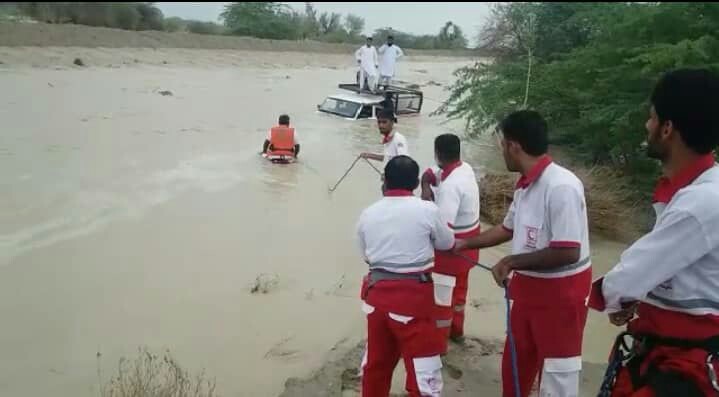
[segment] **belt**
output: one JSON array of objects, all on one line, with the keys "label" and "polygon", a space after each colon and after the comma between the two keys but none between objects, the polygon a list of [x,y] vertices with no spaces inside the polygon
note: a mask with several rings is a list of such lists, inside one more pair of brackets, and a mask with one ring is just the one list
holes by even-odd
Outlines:
[{"label": "belt", "polygon": [[421,282],[421,283],[432,282],[432,277],[430,272],[422,273],[413,273],[409,274],[401,273],[397,273],[379,269],[371,269],[369,275],[369,286],[373,286],[375,284],[380,281],[389,280],[415,280]]}]

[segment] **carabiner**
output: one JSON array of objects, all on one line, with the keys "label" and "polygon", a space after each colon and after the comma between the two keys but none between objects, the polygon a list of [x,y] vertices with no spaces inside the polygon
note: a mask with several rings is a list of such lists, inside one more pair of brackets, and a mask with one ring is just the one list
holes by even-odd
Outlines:
[{"label": "carabiner", "polygon": [[714,353],[709,353],[707,356],[705,363],[706,363],[708,377],[712,386],[715,391],[719,392],[719,382],[713,363],[714,357]]}]

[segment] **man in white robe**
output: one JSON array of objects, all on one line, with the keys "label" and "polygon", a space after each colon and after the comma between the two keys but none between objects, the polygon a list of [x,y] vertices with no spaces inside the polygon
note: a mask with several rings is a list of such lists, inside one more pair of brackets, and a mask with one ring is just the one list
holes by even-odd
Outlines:
[{"label": "man in white robe", "polygon": [[355,56],[360,69],[358,85],[361,91],[365,88],[365,80],[366,78],[369,91],[375,92],[376,89],[377,79],[378,55],[376,49],[372,44],[372,37],[367,37],[366,45],[363,46],[356,51]]},{"label": "man in white robe", "polygon": [[381,46],[378,51],[380,56],[379,71],[380,78],[379,85],[383,86],[385,89],[390,83],[395,74],[397,60],[403,56],[404,54],[400,47],[394,44],[394,40],[393,36],[387,36],[387,43]]}]

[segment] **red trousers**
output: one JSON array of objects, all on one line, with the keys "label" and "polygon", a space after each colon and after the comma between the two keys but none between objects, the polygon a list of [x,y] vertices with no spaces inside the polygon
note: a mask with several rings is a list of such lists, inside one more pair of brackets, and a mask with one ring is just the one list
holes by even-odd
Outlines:
[{"label": "red trousers", "polygon": [[393,372],[400,358],[403,359],[407,375],[405,387],[410,397],[431,396],[440,396],[442,385],[440,353],[442,349],[442,338],[434,320],[429,318],[416,318],[397,316],[376,308],[367,315],[368,333],[366,353],[366,360],[362,368],[362,397],[389,397]]},{"label": "red trousers", "polygon": [[[583,304],[556,306],[535,306],[515,302],[511,309],[512,330],[517,352],[517,363],[521,396],[527,397],[539,372],[540,374],[540,392],[546,389],[546,395],[559,396],[567,394],[572,395],[572,389],[578,388],[579,374],[581,367],[581,352],[583,331],[587,315],[587,307]],[[506,341],[502,361],[502,381],[504,397],[515,397],[510,351],[508,341]],[[573,390],[574,396],[579,390]]]},{"label": "red trousers", "polygon": [[[706,364],[707,352],[698,348],[689,350],[663,346],[658,346],[651,351],[640,367],[640,375],[644,374],[650,362],[661,371],[670,371],[694,384],[689,386],[685,385],[676,386],[678,390],[667,391],[672,385],[663,385],[659,386],[668,394],[686,397],[693,397],[697,395],[710,396],[719,394],[714,390],[709,382]],[[651,387],[644,386],[635,390],[628,369],[623,367],[619,372],[611,397],[653,397],[657,395]],[[687,388],[699,388],[693,395]],[[663,376],[666,383],[667,376]]]}]

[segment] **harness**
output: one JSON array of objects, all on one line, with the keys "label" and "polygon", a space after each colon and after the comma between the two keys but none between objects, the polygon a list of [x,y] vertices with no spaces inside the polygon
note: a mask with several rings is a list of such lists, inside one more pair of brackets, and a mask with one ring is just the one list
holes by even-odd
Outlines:
[{"label": "harness", "polygon": [[[626,366],[629,373],[633,388],[637,390],[648,385],[653,388],[652,381],[664,375],[655,364],[650,362],[644,374],[641,373],[641,366],[644,360],[653,349],[658,346],[673,347],[684,349],[700,349],[707,352],[705,363],[708,378],[713,389],[719,394],[719,381],[713,364],[715,357],[719,357],[719,335],[702,340],[692,340],[662,337],[649,334],[632,334],[626,331],[619,334],[616,339],[611,352],[607,369],[597,397],[610,397],[618,373],[622,366]],[[631,339],[631,345],[627,340]],[[686,383],[691,381],[682,380]]]}]

